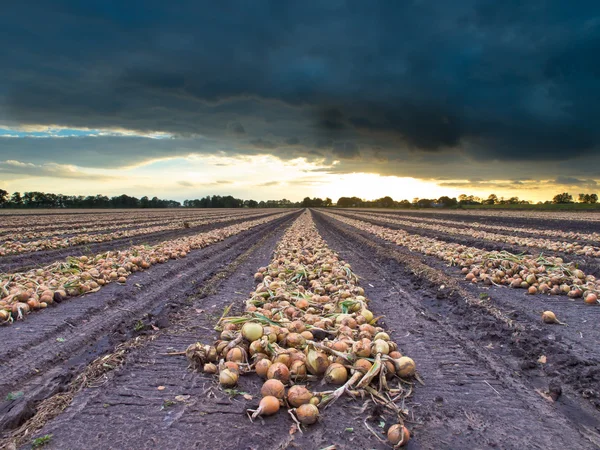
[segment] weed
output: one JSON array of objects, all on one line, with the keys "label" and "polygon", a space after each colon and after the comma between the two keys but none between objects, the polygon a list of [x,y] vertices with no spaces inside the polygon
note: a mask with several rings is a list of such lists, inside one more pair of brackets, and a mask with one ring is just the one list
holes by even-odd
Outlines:
[{"label": "weed", "polygon": [[33,449],[45,446],[48,442],[49,443],[52,438],[52,434],[47,434],[47,435],[37,438],[32,441],[32,449]]}]

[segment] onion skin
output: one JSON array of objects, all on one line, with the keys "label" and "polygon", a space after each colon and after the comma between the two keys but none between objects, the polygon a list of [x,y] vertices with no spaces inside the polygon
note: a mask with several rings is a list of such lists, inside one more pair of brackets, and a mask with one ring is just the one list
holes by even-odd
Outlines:
[{"label": "onion skin", "polygon": [[313,424],[318,420],[319,416],[319,412],[318,407],[310,403],[299,406],[296,410],[296,414],[298,421],[305,425],[309,425]]}]

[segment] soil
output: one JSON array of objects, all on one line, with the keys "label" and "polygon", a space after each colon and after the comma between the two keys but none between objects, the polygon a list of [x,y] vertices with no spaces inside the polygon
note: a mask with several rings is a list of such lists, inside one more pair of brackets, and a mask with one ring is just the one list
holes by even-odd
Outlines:
[{"label": "soil", "polygon": [[[22,398],[4,402],[0,411],[4,431],[21,422],[28,417],[9,413],[26,404],[32,414],[39,399],[31,397],[40,386],[46,396],[60,391],[98,355],[109,354],[116,344],[146,335],[145,344],[130,350],[122,366],[106,373],[100,382],[77,393],[67,409],[21,443],[23,448],[30,448],[31,438],[52,434],[48,449],[195,448],[243,449],[321,449],[334,445],[336,449],[390,448],[376,439],[362,422],[367,415],[377,416],[367,422],[382,437],[391,423],[375,409],[358,410],[364,403],[343,397],[323,413],[321,420],[303,433],[290,433],[293,422],[285,412],[250,423],[245,409],[257,407],[261,380],[255,375],[242,376],[235,392],[226,393],[219,388],[214,377],[189,371],[185,357],[167,354],[180,351],[195,341],[213,342],[217,335],[213,328],[225,307],[233,303],[232,315],[242,312],[248,292],[254,288],[253,272],[270,261],[274,247],[293,217],[287,217],[192,253],[184,259],[137,274],[124,286],[111,285],[96,293],[27,318],[21,330],[9,326],[0,330],[8,342],[22,342],[23,349],[12,346],[0,359],[21,352],[20,358],[0,367],[0,379],[31,380],[24,385],[6,385],[0,393],[17,389],[26,391]],[[594,327],[599,308],[582,308],[562,298],[524,297],[520,291],[506,289],[484,290],[492,299],[481,300],[482,287],[465,284],[457,271],[312,211],[320,233],[360,277],[374,314],[386,316],[380,321],[405,354],[413,357],[425,386],[415,383],[413,395],[407,402],[412,437],[407,449],[523,448],[564,449],[600,448],[600,412],[597,408],[599,352],[593,345],[600,337]],[[541,324],[536,310],[548,302],[568,327]],[[41,368],[42,375],[29,375],[20,368]],[[59,325],[65,317],[75,328]],[[538,362],[541,353],[548,358],[545,364]],[[63,358],[52,358],[57,351],[63,351]],[[115,305],[133,311],[115,311]],[[246,400],[244,392],[254,397]]]},{"label": "soil", "polygon": [[[0,258],[0,272],[10,273],[18,271],[22,271],[37,267],[43,266],[70,256],[77,256],[102,253],[108,251],[123,249],[134,245],[145,244],[152,245],[163,241],[191,235],[239,223],[248,220],[242,217],[233,219],[225,222],[220,222],[176,230],[170,230],[130,237],[120,238],[105,242],[85,244],[52,250],[26,253],[22,254],[10,255]],[[253,217],[254,220],[281,212],[275,210],[263,215]]]}]

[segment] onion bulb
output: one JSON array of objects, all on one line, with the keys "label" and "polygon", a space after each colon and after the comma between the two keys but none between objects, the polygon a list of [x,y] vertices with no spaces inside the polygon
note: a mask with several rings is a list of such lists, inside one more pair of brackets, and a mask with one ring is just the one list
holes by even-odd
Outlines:
[{"label": "onion bulb", "polygon": [[347,380],[348,376],[347,370],[342,364],[336,363],[332,363],[327,369],[325,375],[325,379],[327,383],[333,384],[340,385],[344,384]]},{"label": "onion bulb", "polygon": [[389,442],[395,447],[400,447],[406,445],[410,438],[410,433],[406,427],[402,425],[398,424],[393,424],[389,429],[387,435]]},{"label": "onion bulb", "polygon": [[298,407],[304,404],[309,403],[312,397],[312,393],[304,386],[300,385],[293,385],[288,391],[288,396],[287,394],[288,402],[294,407]]},{"label": "onion bulb", "polygon": [[288,368],[285,364],[278,362],[272,364],[269,368],[267,372],[267,379],[276,379],[281,381],[282,383],[287,384],[290,378],[290,372]]},{"label": "onion bulb", "polygon": [[307,354],[306,365],[309,372],[314,375],[323,375],[327,369],[329,365],[329,361],[326,354],[311,348]]},{"label": "onion bulb", "polygon": [[259,323],[253,322],[246,322],[243,326],[241,332],[243,337],[250,342],[258,340],[263,336],[263,327]]},{"label": "onion bulb", "polygon": [[232,387],[236,385],[238,381],[239,375],[235,372],[227,368],[224,369],[219,372],[219,381],[221,385],[228,388]]},{"label": "onion bulb", "polygon": [[272,379],[268,379],[263,385],[261,389],[261,393],[262,397],[271,396],[275,397],[279,399],[283,399],[285,392],[285,388],[283,384],[280,380]]},{"label": "onion bulb", "polygon": [[305,425],[309,425],[313,424],[318,420],[319,416],[319,412],[318,407],[310,403],[299,406],[296,410],[296,414],[298,421]]},{"label": "onion bulb", "polygon": [[366,359],[360,359],[357,360],[354,364],[353,368],[358,371],[364,374],[368,372],[371,368],[372,367],[372,363]]},{"label": "onion bulb", "polygon": [[544,323],[551,324],[564,324],[558,320],[555,314],[551,311],[544,311],[542,315],[542,319]]},{"label": "onion bulb", "polygon": [[296,380],[301,380],[306,378],[307,373],[307,369],[306,365],[303,361],[297,360],[291,364],[290,371],[291,376]]},{"label": "onion bulb", "polygon": [[272,364],[271,361],[265,358],[258,361],[255,366],[255,370],[258,376],[259,375],[263,379],[267,378],[267,374],[268,370]]},{"label": "onion bulb", "polygon": [[404,356],[396,360],[397,374],[401,377],[405,378],[410,377],[414,375],[416,370],[416,366],[413,360],[409,357]]},{"label": "onion bulb", "polygon": [[253,413],[252,418],[255,418],[260,415],[272,415],[278,412],[280,407],[279,401],[276,397],[272,396],[267,396],[262,398],[259,404],[259,408]]},{"label": "onion bulb", "polygon": [[213,363],[206,363],[203,368],[203,372],[209,374],[216,374],[217,372],[217,366]]}]

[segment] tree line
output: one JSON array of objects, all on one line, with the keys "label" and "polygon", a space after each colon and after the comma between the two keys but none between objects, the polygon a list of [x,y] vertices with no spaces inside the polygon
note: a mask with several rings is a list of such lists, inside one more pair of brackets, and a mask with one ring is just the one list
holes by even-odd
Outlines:
[{"label": "tree line", "polygon": [[[436,199],[418,198],[397,201],[388,196],[373,200],[364,200],[358,197],[340,197],[335,204],[330,198],[305,197],[301,202],[293,202],[287,199],[262,201],[238,199],[232,196],[208,195],[199,199],[184,200],[183,205],[179,202],[174,200],[164,200],[156,197],[150,198],[146,196],[139,198],[123,194],[111,197],[99,194],[94,196],[73,196],[33,191],[21,193],[16,191],[11,195],[6,190],[0,189],[0,207],[5,208],[177,208],[182,206],[188,208],[282,208],[305,207],[329,207],[334,206],[346,208],[358,207],[401,208],[459,207],[465,205],[494,205],[517,204],[532,204],[527,200],[522,200],[517,197],[504,198],[493,194],[484,199],[476,196],[463,194],[453,198],[443,196]],[[566,192],[555,195],[551,200],[537,204],[562,204],[575,203],[572,194]],[[598,203],[598,195],[594,193],[590,194],[580,193],[577,198],[579,203],[594,204]]]},{"label": "tree line", "polygon": [[99,194],[94,196],[74,196],[33,191],[21,193],[16,191],[11,195],[5,190],[0,189],[0,207],[9,208],[173,208],[182,206],[179,202],[172,200],[164,200],[156,197],[150,198],[146,196],[139,198],[123,194],[118,196],[108,197],[109,196]]}]

